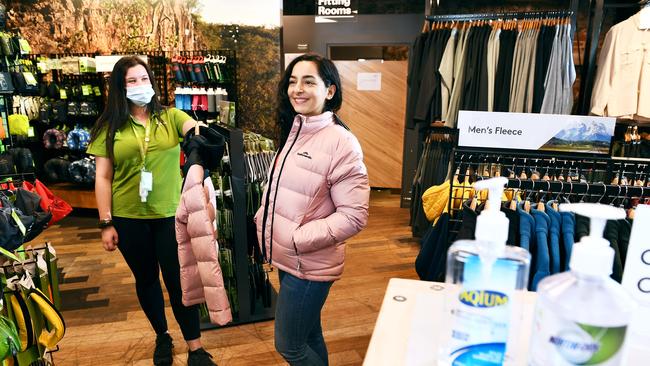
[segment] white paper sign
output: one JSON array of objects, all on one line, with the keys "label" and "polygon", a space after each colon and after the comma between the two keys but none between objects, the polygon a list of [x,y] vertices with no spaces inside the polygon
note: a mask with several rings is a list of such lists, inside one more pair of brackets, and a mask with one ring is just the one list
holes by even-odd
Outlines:
[{"label": "white paper sign", "polygon": [[381,73],[357,73],[357,90],[370,91],[381,91]]},{"label": "white paper sign", "polygon": [[615,126],[616,118],[610,117],[517,113],[460,111],[458,120],[459,138],[459,146],[507,149],[537,150],[599,154],[608,154]]},{"label": "white paper sign", "polygon": [[[112,55],[108,56],[95,56],[96,68],[96,72],[112,72],[114,66],[118,60],[126,55]],[[138,55],[139,59],[140,57],[146,64],[148,61],[148,57],[145,55]]]}]

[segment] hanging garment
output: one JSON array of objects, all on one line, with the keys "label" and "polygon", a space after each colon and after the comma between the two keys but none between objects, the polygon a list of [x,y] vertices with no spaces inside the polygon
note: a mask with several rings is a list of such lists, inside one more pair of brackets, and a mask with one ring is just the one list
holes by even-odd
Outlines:
[{"label": "hanging garment", "polygon": [[443,213],[440,217],[435,226],[430,227],[423,238],[421,244],[421,249],[415,261],[416,272],[421,280],[430,281],[444,281],[445,273],[445,267],[447,252],[449,245],[448,235],[449,231],[449,221],[450,217],[449,213]]},{"label": "hanging garment", "polygon": [[481,26],[473,28],[469,36],[467,55],[467,59],[464,71],[464,82],[462,95],[460,97],[460,110],[487,111],[487,43],[491,30],[490,26]]},{"label": "hanging garment", "polygon": [[227,294],[225,289],[216,246],[216,236],[213,224],[216,213],[204,186],[212,184],[210,179],[203,180],[204,170],[202,166],[195,164],[190,167],[186,175],[180,202],[176,214],[176,236],[178,243],[178,252],[180,267],[182,294],[182,300],[185,307],[206,302],[211,323],[224,325],[232,321],[232,316]]},{"label": "hanging garment", "polygon": [[540,281],[550,275],[550,253],[548,243],[549,228],[551,224],[549,216],[543,211],[531,208],[531,212],[535,225],[536,249],[534,253],[536,261],[535,267],[531,266],[532,270],[531,290],[535,291]]},{"label": "hanging garment", "polygon": [[418,96],[421,77],[420,72],[420,67],[423,56],[423,51],[427,37],[427,33],[423,33],[418,36],[415,41],[411,50],[411,54],[409,56],[409,60],[407,82],[408,89],[407,94],[406,123],[406,127],[411,129],[414,128],[415,124],[413,117]]},{"label": "hanging garment", "polygon": [[550,271],[551,274],[561,273],[561,259],[560,238],[562,223],[562,218],[559,212],[553,208],[553,201],[546,203],[546,212],[550,219],[550,224],[548,240],[551,260]]},{"label": "hanging garment", "polygon": [[451,127],[455,127],[457,122],[458,112],[460,108],[461,98],[465,83],[464,73],[467,57],[470,35],[476,32],[475,27],[464,30],[461,38],[459,39],[454,62],[454,80],[449,105],[448,112],[445,125]]},{"label": "hanging garment", "polygon": [[520,222],[519,215],[516,210],[512,210],[508,207],[509,205],[507,201],[502,204],[501,211],[505,214],[509,221],[509,229],[508,234],[507,245],[516,246],[520,246],[519,242],[520,238],[519,234]]},{"label": "hanging garment", "polygon": [[503,30],[500,35],[499,43],[499,57],[495,80],[495,90],[493,110],[499,112],[506,112],[509,110],[510,90],[511,79],[513,64],[517,32],[513,30]]},{"label": "hanging garment", "polygon": [[524,202],[519,202],[517,205],[517,211],[520,217],[520,227],[519,231],[520,237],[520,246],[525,249],[531,252],[531,243],[533,243],[535,239],[534,235],[535,229],[535,222],[533,217],[527,212],[523,208]]},{"label": "hanging garment", "polygon": [[561,270],[565,271],[569,269],[569,263],[574,242],[576,221],[574,212],[570,212],[560,211],[561,219],[561,235],[563,252],[563,256],[561,262]]},{"label": "hanging garment", "polygon": [[620,220],[608,220],[605,227],[603,237],[610,242],[610,246],[614,251],[614,261],[611,276],[611,278],[620,283],[622,281],[623,267],[620,247],[619,244],[619,240]]},{"label": "hanging garment", "polygon": [[552,26],[542,26],[537,42],[537,50],[535,67],[535,71],[533,99],[533,107],[532,112],[536,114],[540,112],[544,94],[544,84],[550,59],[553,42],[555,36],[556,28]]},{"label": "hanging garment", "polygon": [[557,98],[561,93],[560,87],[561,59],[561,26],[556,25],[556,30],[551,51],[551,55],[544,85],[545,92],[540,110],[541,113],[550,114],[554,114],[556,109],[556,104],[555,102]]},{"label": "hanging garment", "polygon": [[428,126],[431,122],[441,120],[441,86],[439,69],[444,49],[452,31],[448,29],[437,30],[430,32],[425,52],[428,52],[424,60],[423,58],[422,75],[422,79],[415,109],[414,120],[423,122]]},{"label": "hanging garment", "polygon": [[488,88],[487,93],[488,98],[487,103],[488,112],[492,112],[494,108],[495,81],[499,57],[500,36],[501,30],[500,28],[494,28],[491,33],[488,41],[487,60],[488,64],[487,75],[488,78],[487,83]]},{"label": "hanging garment", "polygon": [[550,114],[571,114],[573,103],[573,86],[576,76],[573,58],[572,44],[570,36],[570,25],[558,25],[553,45],[545,82],[545,92],[540,112]]},{"label": "hanging garment", "polygon": [[424,212],[428,221],[434,223],[442,213],[447,212],[449,200],[450,183],[447,179],[443,184],[430,187],[422,194],[422,204]]},{"label": "hanging garment", "polygon": [[454,83],[454,75],[455,67],[454,60],[456,49],[456,45],[459,32],[456,28],[452,29],[452,30],[440,62],[439,70],[441,81],[441,112],[442,120],[446,121],[448,114],[451,93]]},{"label": "hanging garment", "polygon": [[477,223],[478,212],[470,207],[471,203],[471,200],[465,200],[462,205],[462,220],[456,236],[455,240],[475,240],[476,221]]},{"label": "hanging garment", "polygon": [[650,31],[640,29],[640,12],[622,22],[615,25],[608,31],[599,56],[598,67],[591,99],[591,113],[602,116],[609,116],[648,121],[650,117],[650,104],[646,102],[650,99]]},{"label": "hanging garment", "polygon": [[535,81],[535,72],[537,52],[538,52],[536,45],[540,30],[538,29],[531,29],[529,37],[528,42],[528,55],[529,63],[527,71],[527,75],[525,75],[526,84],[527,86],[525,90],[524,99],[524,113],[531,113],[533,109],[533,105]]},{"label": "hanging garment", "polygon": [[625,268],[626,259],[629,242],[630,238],[632,223],[633,220],[625,219],[620,220],[619,235],[619,245],[620,253],[623,269]]},{"label": "hanging garment", "polygon": [[558,113],[567,115],[572,113],[574,99],[573,96],[573,85],[576,79],[576,74],[573,56],[573,48],[572,44],[570,24],[562,26],[563,32],[563,51],[562,53],[563,57],[562,66],[563,70],[562,79],[562,86],[560,100],[560,107]]}]

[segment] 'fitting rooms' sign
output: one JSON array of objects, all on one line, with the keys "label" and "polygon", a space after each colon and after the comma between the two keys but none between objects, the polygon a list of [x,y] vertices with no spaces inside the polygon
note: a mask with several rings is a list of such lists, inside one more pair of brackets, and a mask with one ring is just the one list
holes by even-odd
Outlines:
[{"label": "'fitting rooms' sign", "polygon": [[315,23],[323,23],[347,21],[356,21],[356,16],[358,13],[358,0],[315,0],[316,4],[316,10]]}]

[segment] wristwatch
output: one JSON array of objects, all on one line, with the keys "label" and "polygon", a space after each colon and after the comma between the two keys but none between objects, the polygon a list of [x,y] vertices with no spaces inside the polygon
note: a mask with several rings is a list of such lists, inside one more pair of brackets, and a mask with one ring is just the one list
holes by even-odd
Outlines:
[{"label": "wristwatch", "polygon": [[113,226],[113,222],[111,218],[106,218],[108,219],[100,219],[98,222],[98,228],[102,229],[111,226]]}]

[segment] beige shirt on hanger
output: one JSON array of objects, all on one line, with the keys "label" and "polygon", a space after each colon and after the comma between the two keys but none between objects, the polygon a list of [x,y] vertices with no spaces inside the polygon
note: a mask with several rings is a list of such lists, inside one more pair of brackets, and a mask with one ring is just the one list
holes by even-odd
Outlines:
[{"label": "beige shirt on hanger", "polygon": [[499,51],[500,47],[499,39],[501,30],[497,28],[494,28],[491,33],[488,41],[487,68],[488,92],[487,91],[488,99],[488,111],[491,112],[493,111],[496,72],[498,64]]},{"label": "beige shirt on hanger", "polygon": [[650,29],[641,29],[640,24],[641,11],[626,20],[612,27],[607,34],[598,61],[598,68],[591,99],[591,113],[598,115],[628,118],[650,122],[650,69]]},{"label": "beige shirt on hanger", "polygon": [[509,112],[517,112],[516,107],[516,103],[517,83],[519,82],[519,78],[521,66],[521,58],[524,31],[519,30],[516,37],[515,46],[513,57],[513,65],[511,73],[510,88],[509,108]]},{"label": "beige shirt on hanger", "polygon": [[449,107],[450,98],[454,80],[454,60],[456,48],[456,39],[459,32],[455,27],[452,30],[444,51],[439,68],[439,72],[441,76],[441,94],[442,104],[441,115],[444,120],[446,118]]},{"label": "beige shirt on hanger", "polygon": [[470,32],[469,28],[464,30],[464,34],[459,39],[456,49],[456,54],[454,64],[454,80],[447,115],[445,119],[445,126],[450,127],[456,127],[457,118],[460,105],[460,97],[463,90],[464,78],[463,72],[464,70],[469,31]]},{"label": "beige shirt on hanger", "polygon": [[529,60],[530,60],[527,78],[527,87],[525,91],[524,100],[524,113],[531,113],[533,108],[533,98],[535,78],[536,57],[537,49],[537,42],[539,35],[540,31],[539,27],[535,29],[531,30],[531,34],[529,40]]}]

